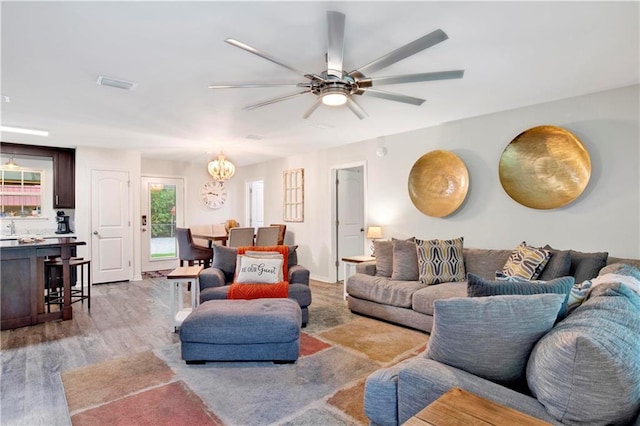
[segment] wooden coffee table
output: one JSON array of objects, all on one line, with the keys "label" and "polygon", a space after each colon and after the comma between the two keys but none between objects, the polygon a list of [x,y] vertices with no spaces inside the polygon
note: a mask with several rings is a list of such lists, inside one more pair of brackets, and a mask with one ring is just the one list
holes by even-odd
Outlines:
[{"label": "wooden coffee table", "polygon": [[423,426],[428,425],[437,426],[501,425],[520,426],[541,426],[550,424],[494,402],[480,397],[459,388],[453,388],[408,420],[404,425],[411,426]]}]

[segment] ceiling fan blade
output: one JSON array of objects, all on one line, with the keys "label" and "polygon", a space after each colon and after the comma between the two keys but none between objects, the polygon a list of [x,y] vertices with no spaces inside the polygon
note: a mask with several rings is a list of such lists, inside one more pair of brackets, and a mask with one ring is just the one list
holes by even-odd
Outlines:
[{"label": "ceiling fan blade", "polygon": [[347,105],[350,110],[357,116],[361,120],[368,117],[368,114],[357,104],[355,100],[354,101],[351,97],[347,97]]},{"label": "ceiling fan blade", "polygon": [[306,73],[303,72],[297,69],[285,64],[269,55],[255,48],[244,43],[230,38],[226,38],[225,42],[234,46],[242,49],[265,59],[271,62],[281,66],[306,77]]},{"label": "ceiling fan blade", "polygon": [[322,103],[322,98],[320,97],[319,96],[316,100],[307,111],[303,114],[302,118],[305,119],[307,119]]},{"label": "ceiling fan blade", "polygon": [[435,72],[411,74],[395,76],[381,77],[366,78],[358,81],[359,87],[364,87],[364,88],[383,85],[410,83],[441,80],[462,78],[464,74],[464,70],[453,70],[451,71]]},{"label": "ceiling fan blade", "polygon": [[373,73],[389,66],[397,62],[445,40],[449,38],[442,30],[438,29],[395,50],[349,73],[350,76],[356,72],[358,72],[365,75]]},{"label": "ceiling fan blade", "polygon": [[241,83],[237,84],[225,84],[209,85],[208,88],[211,89],[241,88],[255,88],[278,87],[288,86],[301,87],[309,87],[308,83]]},{"label": "ceiling fan blade", "polygon": [[362,89],[364,95],[375,97],[383,99],[406,103],[418,106],[422,105],[426,100],[419,98],[409,96],[405,95],[399,94],[373,89]]},{"label": "ceiling fan blade", "polygon": [[327,69],[327,74],[338,78],[342,78],[343,70],[344,32],[345,30],[345,15],[339,12],[331,11],[327,11],[328,27]]},{"label": "ceiling fan blade", "polygon": [[242,109],[246,110],[250,110],[264,106],[294,98],[301,95],[312,92],[310,91],[312,90],[307,90],[305,91],[296,93],[276,98],[271,99],[260,103],[247,106]]}]

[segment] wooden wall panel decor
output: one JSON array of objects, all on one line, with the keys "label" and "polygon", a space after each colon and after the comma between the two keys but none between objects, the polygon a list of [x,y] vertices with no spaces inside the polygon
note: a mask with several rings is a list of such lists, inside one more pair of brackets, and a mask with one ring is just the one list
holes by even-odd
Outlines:
[{"label": "wooden wall panel decor", "polygon": [[283,172],[283,188],[284,192],[283,211],[283,220],[286,222],[304,222],[304,168],[288,170]]}]

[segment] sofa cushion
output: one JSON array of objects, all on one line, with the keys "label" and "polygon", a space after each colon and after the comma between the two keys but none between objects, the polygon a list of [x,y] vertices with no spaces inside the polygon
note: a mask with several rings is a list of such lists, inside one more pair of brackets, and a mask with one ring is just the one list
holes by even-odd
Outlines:
[{"label": "sofa cushion", "polygon": [[546,249],[551,253],[551,257],[539,276],[538,279],[546,281],[556,278],[570,275],[571,261],[570,251],[564,250]]},{"label": "sofa cushion", "polygon": [[633,419],[640,409],[640,310],[640,297],[628,288],[619,284],[602,284],[598,287],[600,296],[590,298],[572,312],[569,316],[538,342],[531,355],[527,368],[527,381],[532,392],[554,418],[566,424],[623,424]]},{"label": "sofa cushion", "polygon": [[465,281],[465,272],[463,256],[463,237],[449,240],[422,240],[416,239],[416,244],[419,273],[419,281],[423,284],[429,285],[447,282],[456,282]]},{"label": "sofa cushion", "polygon": [[467,273],[471,272],[486,279],[494,279],[496,271],[501,270],[511,254],[511,250],[475,249],[463,248],[465,268]]},{"label": "sofa cushion", "polygon": [[393,270],[393,245],[392,241],[380,240],[374,240],[373,244],[374,246],[374,251],[376,259],[376,276],[391,277]]},{"label": "sofa cushion", "polygon": [[499,280],[493,281],[484,279],[472,273],[468,273],[468,280],[467,295],[470,297],[480,297],[502,295],[529,295],[547,293],[563,294],[565,297],[558,315],[559,320],[566,316],[568,299],[572,288],[575,282],[573,277],[569,276],[562,277],[547,281],[529,281],[518,278],[514,281],[512,276],[511,281]]},{"label": "sofa cushion", "polygon": [[500,296],[477,298],[455,298],[435,301],[434,323],[426,352],[427,357],[498,383],[518,384],[525,375],[525,369],[529,355],[536,342],[552,328],[565,296],[556,294],[540,294],[529,296]]},{"label": "sofa cushion", "polygon": [[528,246],[526,242],[522,242],[513,250],[502,270],[505,275],[512,276],[517,276],[529,280],[535,279],[539,276],[549,260],[550,256],[550,252],[544,249]]},{"label": "sofa cushion", "polygon": [[392,281],[388,278],[383,277],[371,276],[363,274],[356,274],[348,278],[347,283],[347,291],[349,295],[357,298],[388,305],[406,308],[411,308],[412,302],[412,296],[415,291],[425,287],[417,281]]},{"label": "sofa cushion", "polygon": [[237,252],[237,248],[218,245],[213,245],[213,256],[212,267],[222,270],[225,276],[225,282],[229,283],[233,281],[235,273]]},{"label": "sofa cushion", "polygon": [[392,280],[405,281],[417,281],[419,276],[418,273],[418,260],[415,239],[412,239],[406,240],[393,240],[393,271],[391,277]]},{"label": "sofa cushion", "polygon": [[413,294],[412,305],[413,310],[422,314],[433,315],[434,311],[434,303],[436,300],[447,299],[455,297],[465,297],[467,294],[467,282],[452,282],[450,283],[444,283],[437,285],[424,287],[418,290]]}]

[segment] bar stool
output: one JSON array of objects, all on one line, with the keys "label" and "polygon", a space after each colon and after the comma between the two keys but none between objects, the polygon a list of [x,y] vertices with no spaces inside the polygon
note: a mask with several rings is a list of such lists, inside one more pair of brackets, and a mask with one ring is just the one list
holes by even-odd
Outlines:
[{"label": "bar stool", "polygon": [[[91,260],[86,260],[80,257],[72,257],[69,261],[69,266],[72,273],[71,277],[72,283],[75,275],[75,283],[71,287],[71,303],[81,302],[83,305],[86,298],[88,310],[90,310],[91,282]],[[45,260],[45,283],[47,312],[50,312],[51,305],[58,305],[61,310],[64,302],[64,295],[63,288],[61,284],[52,285],[53,281],[52,273],[54,269],[58,271],[58,276],[62,278],[62,269],[63,263],[61,258]],[[85,282],[84,278],[85,274],[84,270],[86,265],[87,285],[87,292],[85,295],[84,288]],[[80,277],[79,281],[77,280],[78,274],[78,268],[80,271]],[[79,288],[74,287],[79,284]]]}]

